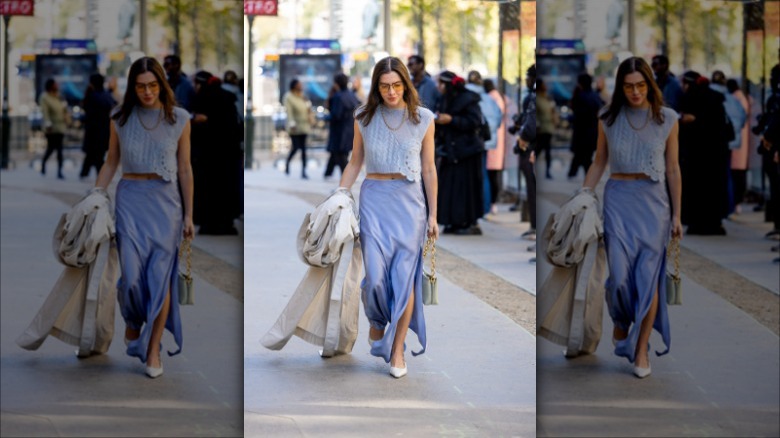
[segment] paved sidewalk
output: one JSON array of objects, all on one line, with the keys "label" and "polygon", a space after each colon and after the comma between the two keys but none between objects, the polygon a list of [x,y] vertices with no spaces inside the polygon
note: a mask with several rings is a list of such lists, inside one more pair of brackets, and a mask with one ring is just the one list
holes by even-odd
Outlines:
[{"label": "paved sidewalk", "polygon": [[[780,350],[777,331],[759,323],[751,316],[697,281],[706,283],[707,277],[724,278],[741,277],[749,288],[759,290],[760,302],[754,304],[777,316],[780,309],[778,264],[771,264],[770,242],[762,236],[771,227],[746,215],[741,222],[723,221],[729,234],[724,237],[684,236],[682,244],[693,256],[711,260],[703,272],[683,271],[684,305],[669,308],[672,339],[670,354],[660,357],[650,354],[653,374],[643,381],[635,378],[627,361],[612,354],[611,336],[612,324],[605,307],[602,340],[595,354],[566,360],[561,352],[565,349],[542,338],[538,339],[538,411],[537,434],[544,437],[563,436],[780,436],[780,392]],[[569,183],[559,161],[553,171],[554,180],[540,180],[540,217],[546,218],[582,184],[582,177]],[[541,283],[551,268],[540,256],[538,275]],[[663,347],[659,335],[654,330],[650,343],[653,350]]]},{"label": "paved sidewalk", "polygon": [[[193,253],[196,304],[181,309],[184,332],[183,353],[173,357],[164,357],[165,374],[156,381],[145,377],[143,363],[125,354],[122,339],[124,325],[119,309],[115,309],[115,337],[107,354],[79,360],[74,353],[76,348],[51,337],[36,351],[26,351],[14,343],[36,314],[63,269],[52,255],[51,238],[59,217],[94,185],[94,180],[80,183],[73,169],[65,168],[66,180],[60,181],[51,176],[43,177],[33,169],[21,166],[0,173],[0,236],[1,284],[0,378],[2,382],[0,420],[0,435],[5,436],[241,436],[243,432],[242,398],[243,392],[241,331],[243,315],[241,301],[205,280],[197,266],[201,257],[218,261],[219,267],[230,267],[221,274],[225,278],[215,283],[241,283],[240,271],[243,255],[240,237],[195,236]],[[163,348],[170,349],[174,344],[167,331],[163,338]],[[218,274],[207,272],[209,279],[218,278]]]},{"label": "paved sidewalk", "polygon": [[[304,214],[337,185],[337,179],[324,183],[314,170],[309,172],[311,180],[303,181],[267,165],[245,174],[246,235],[245,240],[245,285],[246,291],[244,337],[245,436],[319,436],[362,437],[376,434],[418,437],[441,435],[527,437],[535,436],[536,370],[536,339],[518,324],[452,282],[444,272],[439,275],[440,305],[425,307],[429,345],[425,355],[407,358],[409,374],[399,381],[392,378],[384,361],[369,354],[366,340],[368,328],[361,306],[360,333],[352,354],[326,359],[319,358],[318,348],[294,336],[282,351],[268,351],[258,342],[286,305],[306,269],[296,254],[295,237]],[[440,246],[519,287],[525,287],[530,281],[507,268],[508,261],[531,256],[518,253],[521,225],[502,224],[483,224],[485,235],[456,241],[456,236],[442,236]],[[491,258],[481,238],[492,237],[492,252],[506,257]],[[409,334],[408,349],[417,350],[416,336]],[[505,233],[506,239],[490,236],[493,231]]]}]

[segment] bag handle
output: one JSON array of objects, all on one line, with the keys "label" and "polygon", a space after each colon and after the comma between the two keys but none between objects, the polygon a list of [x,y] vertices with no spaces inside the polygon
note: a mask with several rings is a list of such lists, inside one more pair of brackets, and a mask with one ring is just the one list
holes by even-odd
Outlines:
[{"label": "bag handle", "polygon": [[179,250],[179,258],[183,258],[183,253],[186,247],[186,277],[189,278],[191,277],[191,239],[187,238],[182,240]]},{"label": "bag handle", "polygon": [[674,257],[674,272],[673,276],[676,280],[680,278],[679,273],[679,267],[680,245],[680,241],[679,237],[673,237],[670,241],[667,250],[667,258]]},{"label": "bag handle", "polygon": [[430,237],[428,237],[425,243],[423,253],[423,262],[429,251],[431,255],[431,277],[434,278],[436,277],[435,272],[435,252],[436,248],[435,245],[435,241]]}]

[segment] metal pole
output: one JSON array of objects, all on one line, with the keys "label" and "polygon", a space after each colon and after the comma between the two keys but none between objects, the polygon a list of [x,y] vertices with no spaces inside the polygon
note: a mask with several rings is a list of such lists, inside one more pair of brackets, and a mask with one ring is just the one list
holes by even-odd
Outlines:
[{"label": "metal pole", "polygon": [[139,23],[139,29],[140,49],[143,53],[147,54],[147,0],[140,0]]},{"label": "metal pole", "polygon": [[10,46],[8,32],[11,16],[6,14],[3,18],[4,25],[3,34],[3,76],[2,119],[2,134],[0,135],[2,143],[0,149],[2,156],[0,159],[0,168],[4,169],[8,169],[10,148],[9,142],[10,138],[10,131],[9,104],[8,93],[9,89],[8,82],[8,62]]},{"label": "metal pole", "polygon": [[391,0],[384,0],[384,33],[385,51],[392,55],[391,26],[391,14],[392,16],[391,8]]},{"label": "metal pole", "polygon": [[497,74],[497,87],[502,96],[506,94],[506,88],[505,81],[503,77],[503,25],[502,27],[503,19],[504,5],[499,3],[498,8],[498,19],[499,23],[498,28],[498,51]]},{"label": "metal pole", "polygon": [[635,0],[628,0],[628,49],[632,54],[636,54],[635,16]]},{"label": "metal pole", "polygon": [[742,12],[743,16],[742,48],[741,72],[742,80],[742,88],[747,96],[749,94],[747,76],[747,31],[749,7],[748,3],[743,3],[743,8]]},{"label": "metal pole", "polygon": [[249,32],[248,71],[248,78],[246,95],[247,97],[245,115],[245,133],[244,150],[245,154],[244,169],[251,169],[253,162],[253,149],[254,127],[252,93],[253,91],[253,74],[254,70],[253,55],[253,43],[252,32],[255,15],[248,15]]}]

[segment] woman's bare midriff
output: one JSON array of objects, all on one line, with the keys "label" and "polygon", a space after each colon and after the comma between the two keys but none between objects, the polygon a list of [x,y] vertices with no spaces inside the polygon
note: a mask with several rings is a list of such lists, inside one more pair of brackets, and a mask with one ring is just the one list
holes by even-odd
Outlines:
[{"label": "woman's bare midriff", "polygon": [[135,180],[149,180],[162,179],[162,176],[155,173],[122,173],[122,179]]},{"label": "woman's bare midriff", "polygon": [[622,180],[635,180],[650,179],[650,176],[643,173],[614,173],[609,175],[611,179]]},{"label": "woman's bare midriff", "polygon": [[386,180],[390,180],[403,179],[407,178],[405,176],[399,173],[370,173],[366,175],[366,179]]}]

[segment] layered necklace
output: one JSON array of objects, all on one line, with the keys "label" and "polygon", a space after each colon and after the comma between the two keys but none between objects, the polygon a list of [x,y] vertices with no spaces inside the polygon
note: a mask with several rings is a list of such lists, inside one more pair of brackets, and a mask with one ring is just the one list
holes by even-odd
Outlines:
[{"label": "layered necklace", "polygon": [[641,127],[637,127],[632,123],[630,115],[630,111],[626,110],[625,115],[627,121],[629,125],[633,130],[638,131],[644,129],[647,125],[649,123],[650,117],[651,108],[649,106],[645,114],[646,115],[644,123]]},{"label": "layered necklace", "polygon": [[148,127],[144,122],[142,117],[141,116],[141,111],[137,111],[137,116],[140,123],[144,129],[148,131],[152,131],[156,129],[160,124],[163,118],[163,110],[162,108],[163,107],[159,108],[157,120],[153,127]]},{"label": "layered necklace", "polygon": [[385,117],[384,106],[385,105],[380,105],[380,113],[383,121],[387,128],[392,131],[396,131],[401,128],[406,118],[406,107],[404,107],[402,116],[400,122],[397,127],[394,128],[389,125]]}]

